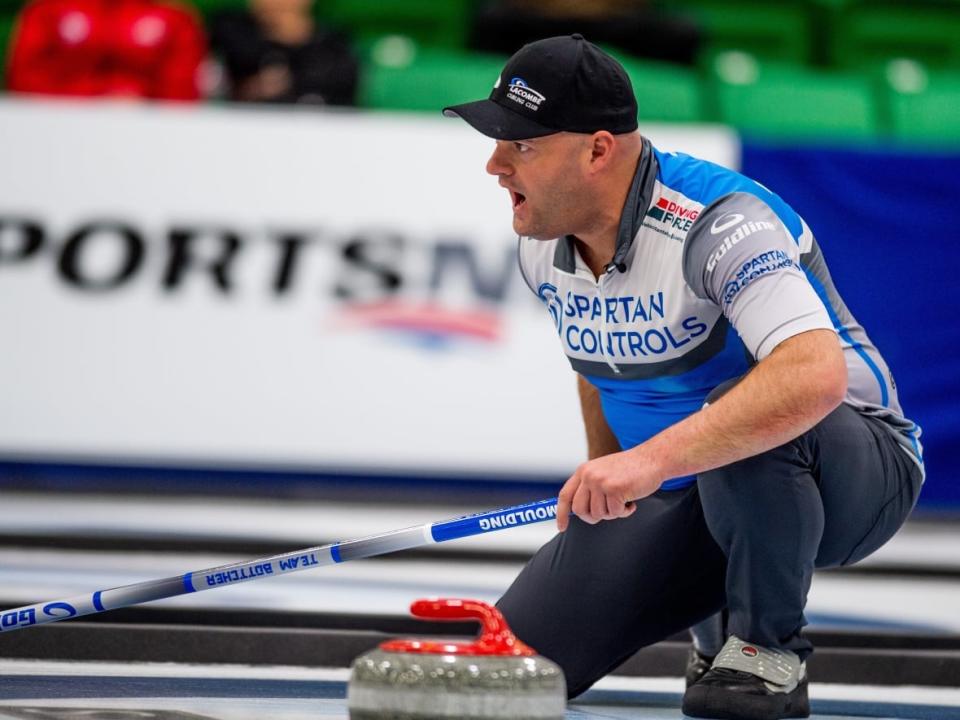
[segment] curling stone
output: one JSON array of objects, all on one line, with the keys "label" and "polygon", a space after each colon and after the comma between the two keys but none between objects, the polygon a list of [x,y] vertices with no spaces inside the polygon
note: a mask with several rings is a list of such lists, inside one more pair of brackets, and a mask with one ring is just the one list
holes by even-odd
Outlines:
[{"label": "curling stone", "polygon": [[481,632],[474,642],[452,642],[437,640],[395,640],[382,643],[379,648],[358,657],[353,663],[348,688],[349,717],[353,720],[557,720],[563,719],[566,702],[565,680],[561,669],[516,638],[498,609],[479,601],[456,599],[415,600],[410,611],[415,617],[432,620],[460,621],[473,618],[481,623]]}]

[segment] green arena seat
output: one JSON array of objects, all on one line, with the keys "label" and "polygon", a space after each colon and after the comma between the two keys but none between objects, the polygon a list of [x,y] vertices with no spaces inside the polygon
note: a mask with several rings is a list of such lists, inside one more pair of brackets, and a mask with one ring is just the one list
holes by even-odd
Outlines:
[{"label": "green arena seat", "polygon": [[705,54],[707,61],[715,54],[728,50],[742,50],[760,58],[800,63],[808,63],[812,55],[813,14],[809,0],[779,0],[775,2],[764,0],[683,0],[679,2],[666,2],[660,1],[665,12],[681,12],[697,21],[704,30]]},{"label": "green arena seat", "polygon": [[877,67],[892,58],[908,58],[918,60],[931,67],[960,67],[960,4],[954,0],[913,0],[909,2],[890,0],[818,0],[833,6],[827,26],[829,50],[832,62],[839,67],[850,68]]},{"label": "green arena seat", "polygon": [[474,53],[466,53],[420,48],[405,63],[381,57],[375,49],[370,60],[365,63],[360,88],[360,105],[380,109],[413,110],[438,113],[443,106],[484,98],[488,96],[507,58]]},{"label": "green arena seat", "polygon": [[886,106],[893,136],[899,139],[937,145],[960,145],[960,77],[956,72],[929,71],[917,62],[903,60],[897,60],[889,63],[885,73]]},{"label": "green arena seat", "polygon": [[371,38],[393,34],[406,35],[422,45],[444,48],[463,48],[473,7],[473,0],[318,0],[316,9],[319,17],[325,19],[350,33],[359,44],[368,43]]},{"label": "green arena seat", "polygon": [[860,74],[813,70],[797,66],[768,63],[761,64],[756,59],[742,53],[725,53],[717,57],[714,64],[714,81],[713,94],[720,120],[751,134],[769,136],[816,137],[847,140],[876,137],[880,129],[880,118],[872,80]]},{"label": "green arena seat", "polygon": [[703,122],[709,119],[706,112],[704,84],[697,72],[677,65],[641,60],[617,54],[631,80],[638,103],[639,121],[668,122]]}]

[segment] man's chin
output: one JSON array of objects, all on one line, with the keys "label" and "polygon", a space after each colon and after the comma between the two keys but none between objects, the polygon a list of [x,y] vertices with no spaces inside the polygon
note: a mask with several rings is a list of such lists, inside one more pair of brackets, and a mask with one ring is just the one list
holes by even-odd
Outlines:
[{"label": "man's chin", "polygon": [[550,233],[536,227],[532,227],[528,224],[514,221],[513,226],[514,232],[519,236],[542,241],[555,239],[559,235]]}]

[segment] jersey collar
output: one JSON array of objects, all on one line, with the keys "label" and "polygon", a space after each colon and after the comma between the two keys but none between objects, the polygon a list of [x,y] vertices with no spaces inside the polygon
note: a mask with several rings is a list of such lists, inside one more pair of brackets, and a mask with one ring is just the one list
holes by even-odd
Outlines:
[{"label": "jersey collar", "polygon": [[[625,259],[639,230],[644,216],[651,202],[658,171],[658,164],[649,140],[644,136],[636,171],[630,186],[621,216],[614,255],[607,267],[607,272],[611,272],[615,269],[621,272],[626,272]],[[576,249],[575,240],[572,235],[566,235],[559,238],[554,253],[553,264],[556,269],[572,275],[576,270]]]}]

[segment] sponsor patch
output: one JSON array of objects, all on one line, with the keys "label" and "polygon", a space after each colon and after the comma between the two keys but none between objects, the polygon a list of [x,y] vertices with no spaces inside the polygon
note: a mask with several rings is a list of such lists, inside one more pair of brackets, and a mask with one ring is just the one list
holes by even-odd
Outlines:
[{"label": "sponsor patch", "polygon": [[[661,226],[651,228],[660,231],[667,229],[667,234],[672,238],[682,241],[685,234],[689,231],[700,212],[700,207],[691,207],[679,203],[666,197],[660,197],[645,215]],[[673,231],[678,231],[675,235]]]}]

